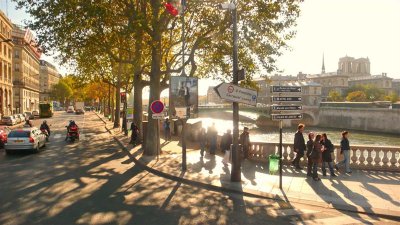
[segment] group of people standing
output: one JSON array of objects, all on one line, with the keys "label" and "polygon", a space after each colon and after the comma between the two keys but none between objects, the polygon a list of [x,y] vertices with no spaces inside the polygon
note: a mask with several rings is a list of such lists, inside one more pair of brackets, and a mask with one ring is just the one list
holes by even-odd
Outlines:
[{"label": "group of people standing", "polygon": [[[207,133],[205,128],[201,129],[199,137],[201,151],[200,152],[201,156],[203,157],[206,151],[206,147],[208,146],[210,155],[215,155],[217,148],[217,141],[218,133],[215,127],[215,123],[211,126],[207,128]],[[221,137],[220,146],[221,151],[225,154],[223,159],[223,163],[227,164],[230,160],[231,154],[231,146],[233,142],[233,138],[232,133],[229,128]],[[244,127],[243,131],[240,135],[239,139],[239,143],[241,146],[241,154],[244,159],[248,158],[249,154],[250,145],[249,130],[247,127]]]},{"label": "group of people standing", "polygon": [[350,147],[348,137],[349,133],[346,131],[342,131],[341,149],[340,153],[344,155],[344,160],[335,165],[333,163],[332,154],[334,151],[334,146],[328,138],[326,133],[319,134],[315,135],[312,131],[308,135],[308,140],[306,144],[303,135],[305,124],[299,124],[294,140],[294,150],[296,153],[296,158],[292,161],[292,165],[296,167],[296,169],[302,169],[300,166],[300,160],[306,152],[307,160],[307,176],[311,177],[316,181],[320,180],[317,173],[319,165],[321,165],[322,172],[323,176],[327,175],[326,167],[328,167],[332,178],[337,176],[334,171],[334,167],[338,171],[340,166],[344,165],[346,173],[351,173],[350,166]]}]

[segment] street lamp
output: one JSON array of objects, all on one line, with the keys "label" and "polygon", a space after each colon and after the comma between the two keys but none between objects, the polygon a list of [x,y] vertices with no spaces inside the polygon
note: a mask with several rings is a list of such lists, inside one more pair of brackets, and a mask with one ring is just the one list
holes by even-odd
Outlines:
[{"label": "street lamp", "polygon": [[[239,154],[239,106],[238,102],[232,102],[233,118],[233,137],[232,156],[231,179],[232,182],[241,182],[241,168]],[[228,3],[223,3],[219,5],[219,9],[229,10],[232,12],[233,34],[233,84],[238,85],[238,39],[237,16],[237,7],[236,0],[232,0],[232,2]]]}]

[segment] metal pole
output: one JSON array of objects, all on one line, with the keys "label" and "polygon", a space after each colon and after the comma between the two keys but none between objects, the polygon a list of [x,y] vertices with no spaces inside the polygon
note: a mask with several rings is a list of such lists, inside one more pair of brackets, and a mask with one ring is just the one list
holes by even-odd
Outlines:
[{"label": "metal pole", "polygon": [[279,145],[279,157],[280,155],[279,160],[279,188],[282,189],[282,150],[283,146],[282,141],[282,132],[283,122],[284,121],[280,120],[280,129],[279,134],[280,132],[279,142],[280,140]]},{"label": "metal pole", "polygon": [[[232,102],[233,116],[233,141],[232,156],[231,179],[232,182],[241,182],[241,168],[239,154],[239,147],[238,143],[239,133],[239,106],[237,102]],[[233,84],[236,85],[238,84],[238,42],[237,13],[237,9],[236,0],[232,2],[235,6],[232,12],[233,34]]]},{"label": "metal pole", "polygon": [[[186,2],[185,0],[181,0],[181,4],[182,10],[181,14],[182,32],[182,71],[181,76],[184,77],[186,76],[185,71],[185,21],[184,14],[186,6]],[[181,140],[182,144],[182,171],[186,171],[187,170],[186,149],[186,134],[185,130],[186,126],[186,119],[181,119],[182,125]],[[187,105],[186,108],[186,117],[189,118],[190,116],[190,109]]]}]

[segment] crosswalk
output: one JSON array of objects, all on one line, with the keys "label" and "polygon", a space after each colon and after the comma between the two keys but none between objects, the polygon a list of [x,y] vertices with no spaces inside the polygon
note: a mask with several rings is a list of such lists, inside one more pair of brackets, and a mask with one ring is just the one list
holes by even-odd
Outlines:
[{"label": "crosswalk", "polygon": [[[84,132],[84,134],[80,134],[80,136],[79,140],[84,140],[92,137],[95,134],[89,133],[85,134]],[[61,139],[65,139],[66,135],[67,134],[61,134],[59,133],[49,138],[56,140]]]}]

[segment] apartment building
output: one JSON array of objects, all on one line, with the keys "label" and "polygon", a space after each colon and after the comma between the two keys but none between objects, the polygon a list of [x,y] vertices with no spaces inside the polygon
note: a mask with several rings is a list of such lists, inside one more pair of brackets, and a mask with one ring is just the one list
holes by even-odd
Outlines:
[{"label": "apartment building", "polygon": [[40,60],[40,72],[39,70],[40,78],[39,82],[40,86],[40,102],[50,102],[50,92],[53,86],[59,82],[60,76],[59,72],[58,71],[55,66],[48,62],[44,60]]},{"label": "apartment building", "polygon": [[13,25],[10,19],[0,10],[0,116],[9,115],[13,113],[13,86],[12,59],[12,50],[14,45],[11,39],[12,37],[12,33]]}]

